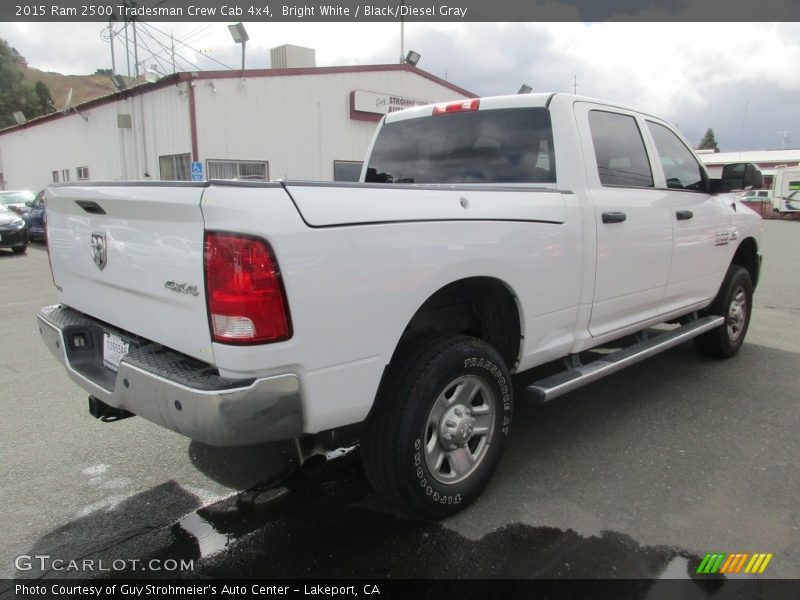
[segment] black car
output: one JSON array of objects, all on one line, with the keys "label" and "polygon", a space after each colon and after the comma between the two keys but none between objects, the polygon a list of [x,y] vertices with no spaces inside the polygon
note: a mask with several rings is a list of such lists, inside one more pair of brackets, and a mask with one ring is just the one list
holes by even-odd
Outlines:
[{"label": "black car", "polygon": [[16,254],[21,254],[25,252],[29,243],[27,225],[24,219],[4,206],[0,204],[0,248],[10,248]]},{"label": "black car", "polygon": [[28,229],[28,235],[30,240],[39,239],[45,240],[46,236],[45,230],[46,220],[46,201],[44,195],[44,189],[38,193],[33,201],[28,203],[29,207],[29,211],[22,217],[26,221]]}]

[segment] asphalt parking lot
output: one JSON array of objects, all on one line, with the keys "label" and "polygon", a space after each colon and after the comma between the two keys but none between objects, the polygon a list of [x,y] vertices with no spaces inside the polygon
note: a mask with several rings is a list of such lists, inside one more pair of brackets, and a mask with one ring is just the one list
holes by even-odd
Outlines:
[{"label": "asphalt parking lot", "polygon": [[0,577],[87,576],[93,573],[64,573],[18,563],[16,556],[45,554],[64,559],[183,559],[195,561],[192,570],[174,573],[123,571],[122,575],[246,577],[688,577],[706,552],[766,552],[775,554],[763,577],[800,579],[800,435],[800,223],[766,221],[763,248],[764,268],[746,344],[734,360],[718,361],[702,357],[688,343],[542,407],[526,404],[518,392],[515,429],[501,468],[482,498],[467,510],[439,524],[418,524],[398,518],[368,488],[355,449],[320,474],[293,474],[294,455],[290,443],[228,450],[205,447],[137,418],[106,424],[89,417],[84,392],[71,382],[41,343],[34,323],[37,308],[55,302],[46,249],[34,243],[24,257],[0,250],[0,405],[4,414],[0,422],[0,523]]}]

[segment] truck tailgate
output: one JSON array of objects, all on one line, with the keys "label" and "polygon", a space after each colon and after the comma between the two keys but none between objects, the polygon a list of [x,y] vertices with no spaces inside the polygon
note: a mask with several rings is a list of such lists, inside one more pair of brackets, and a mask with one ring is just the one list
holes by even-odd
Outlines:
[{"label": "truck tailgate", "polygon": [[48,190],[48,229],[50,258],[60,302],[115,327],[148,339],[204,361],[213,362],[212,350],[206,309],[203,264],[204,224],[200,204],[204,189],[203,185],[147,185],[128,184],[124,186],[55,186]]}]

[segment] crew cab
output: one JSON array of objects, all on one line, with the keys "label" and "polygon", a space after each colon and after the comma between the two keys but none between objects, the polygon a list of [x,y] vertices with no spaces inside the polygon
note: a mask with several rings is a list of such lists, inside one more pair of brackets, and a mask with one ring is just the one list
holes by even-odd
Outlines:
[{"label": "crew cab", "polygon": [[726,191],[760,186],[762,176],[752,164],[731,165],[712,180],[685,140],[664,119],[625,106],[567,94],[530,94],[474,99],[387,114],[376,131],[358,183],[220,181],[175,183],[144,182],[54,185],[47,192],[50,261],[59,304],[41,309],[37,319],[44,342],[78,385],[88,392],[91,414],[111,421],[134,414],[203,443],[226,446],[295,439],[305,448],[329,432],[357,425],[365,470],[375,489],[406,511],[423,518],[445,517],[472,502],[487,484],[512,429],[514,398],[510,375],[545,364],[562,366],[526,389],[526,398],[542,403],[691,338],[702,352],[722,357],[734,356],[746,336],[760,265],[761,218]]}]

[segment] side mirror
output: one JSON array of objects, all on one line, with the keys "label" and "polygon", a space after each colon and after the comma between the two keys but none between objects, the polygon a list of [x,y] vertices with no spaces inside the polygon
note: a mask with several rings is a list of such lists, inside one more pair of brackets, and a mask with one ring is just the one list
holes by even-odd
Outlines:
[{"label": "side mirror", "polygon": [[752,189],[760,189],[763,184],[763,176],[757,165],[750,163],[735,163],[724,166],[719,186],[719,192],[728,192],[737,190]]}]

